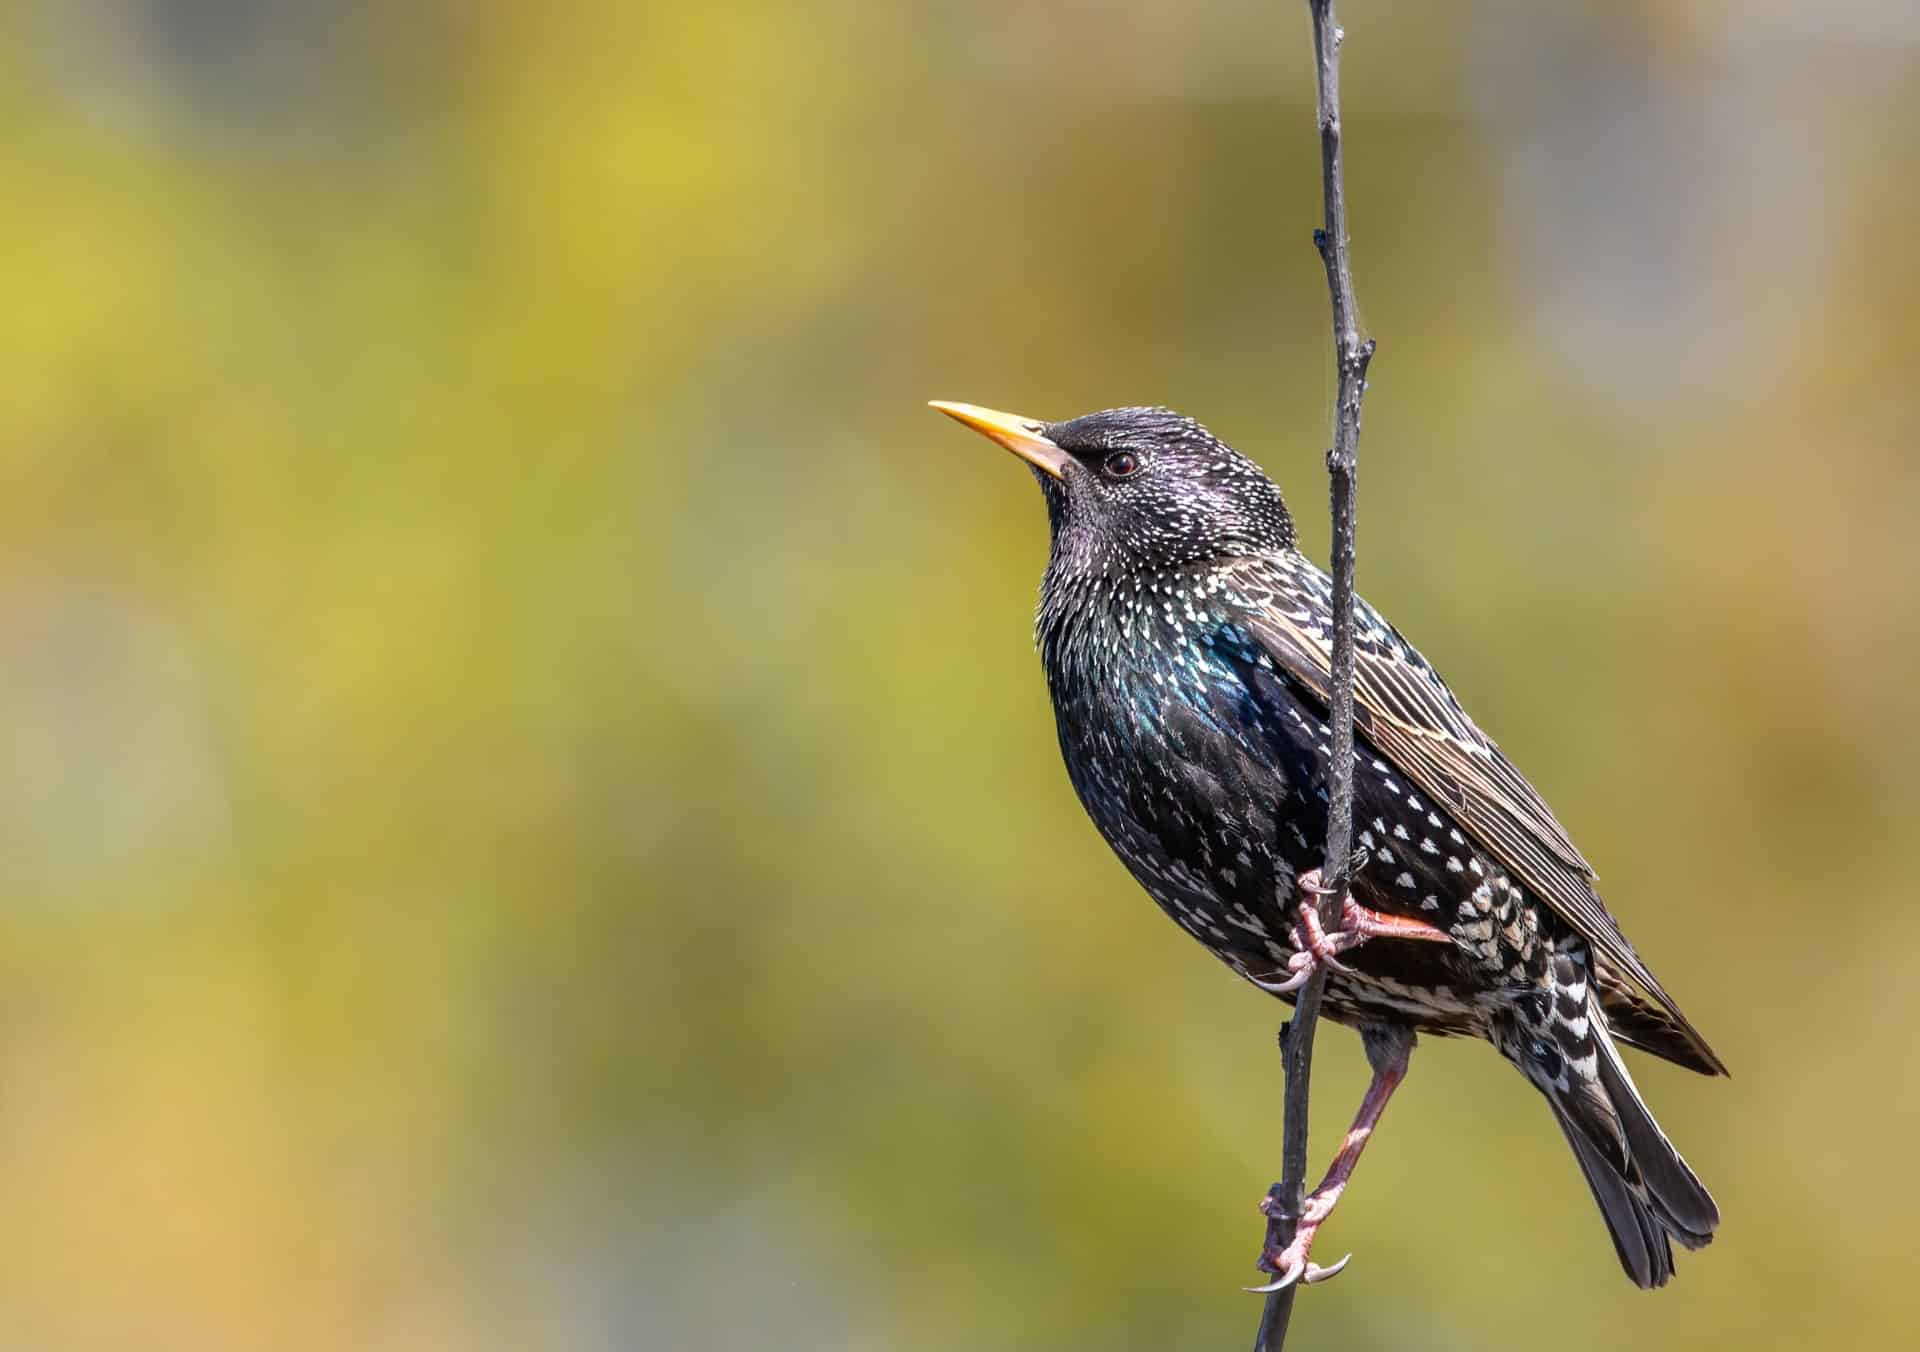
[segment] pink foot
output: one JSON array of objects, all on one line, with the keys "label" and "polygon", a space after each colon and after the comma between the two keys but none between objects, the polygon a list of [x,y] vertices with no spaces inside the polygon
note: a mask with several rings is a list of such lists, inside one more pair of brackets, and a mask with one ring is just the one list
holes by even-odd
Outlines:
[{"label": "pink foot", "polygon": [[[1343,1180],[1330,1186],[1325,1184],[1307,1197],[1291,1243],[1282,1249],[1266,1247],[1256,1264],[1263,1271],[1275,1274],[1275,1280],[1262,1286],[1247,1288],[1250,1292],[1265,1293],[1283,1289],[1297,1281],[1311,1285],[1330,1279],[1345,1269],[1352,1257],[1350,1253],[1328,1268],[1310,1261],[1309,1254],[1319,1229],[1331,1213],[1344,1186]],[[1279,1203],[1270,1196],[1261,1202],[1261,1211],[1271,1219],[1275,1217]]]},{"label": "pink foot", "polygon": [[1278,993],[1292,993],[1304,986],[1315,969],[1324,964],[1330,971],[1348,971],[1337,956],[1378,937],[1449,943],[1453,941],[1444,931],[1417,919],[1375,911],[1357,904],[1350,895],[1343,897],[1339,928],[1329,934],[1323,929],[1317,906],[1322,893],[1320,870],[1315,869],[1297,878],[1299,922],[1288,932],[1296,951],[1288,960],[1288,977],[1276,983],[1261,982],[1265,989]]}]

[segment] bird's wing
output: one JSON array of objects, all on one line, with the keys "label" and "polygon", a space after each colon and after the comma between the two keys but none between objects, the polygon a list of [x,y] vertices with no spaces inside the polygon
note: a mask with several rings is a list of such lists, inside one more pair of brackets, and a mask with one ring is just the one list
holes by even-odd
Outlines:
[{"label": "bird's wing", "polygon": [[[1364,601],[1356,601],[1355,726],[1362,735],[1405,776],[1445,807],[1464,829],[1590,943],[1600,961],[1663,1008],[1710,1069],[1725,1074],[1724,1066],[1635,952],[1593,887],[1595,873],[1536,790],[1470,718],[1429,663]],[[1291,611],[1278,598],[1261,608],[1249,628],[1276,665],[1326,702],[1331,672],[1331,613],[1320,587],[1308,585],[1305,608]]]}]

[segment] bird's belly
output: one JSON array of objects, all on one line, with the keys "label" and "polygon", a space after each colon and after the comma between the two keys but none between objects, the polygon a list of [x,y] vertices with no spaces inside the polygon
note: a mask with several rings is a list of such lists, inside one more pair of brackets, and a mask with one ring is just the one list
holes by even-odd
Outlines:
[{"label": "bird's belly", "polygon": [[[1266,990],[1284,980],[1299,943],[1293,930],[1301,861],[1272,847],[1273,831],[1288,832],[1288,826],[1261,820],[1191,822],[1182,830],[1167,834],[1163,813],[1150,824],[1098,791],[1085,797],[1089,813],[1120,860],[1167,915],[1241,977]],[[1383,938],[1342,956],[1346,971],[1330,974],[1325,1007],[1329,1017],[1346,1024],[1397,1023],[1438,1034],[1480,1034],[1503,974],[1498,962],[1484,962],[1465,947]],[[1370,879],[1356,879],[1355,898],[1377,910],[1387,900]],[[1319,862],[1303,848],[1305,861]]]},{"label": "bird's belly", "polygon": [[[1327,827],[1328,730],[1317,712],[1302,704],[1223,710],[1207,672],[1200,679],[1154,681],[1147,690],[1056,710],[1069,775],[1092,821],[1133,876],[1173,920],[1247,980],[1268,987],[1285,979],[1296,945],[1297,877],[1320,864]],[[1534,924],[1539,913],[1451,820],[1417,797],[1363,746],[1356,763],[1356,848],[1364,854],[1353,880],[1353,897],[1369,909],[1421,919],[1450,934],[1453,944],[1382,938],[1349,952],[1327,986],[1328,1015],[1345,1023],[1395,1022],[1434,1032],[1479,1032],[1492,1006],[1540,975]]]},{"label": "bird's belly", "polygon": [[1284,964],[1291,952],[1280,898],[1292,893],[1296,869],[1268,845],[1258,822],[1203,821],[1193,817],[1171,822],[1164,813],[1145,820],[1126,805],[1097,791],[1084,797],[1090,815],[1117,857],[1160,907],[1189,933],[1219,953],[1242,953],[1250,960]]}]

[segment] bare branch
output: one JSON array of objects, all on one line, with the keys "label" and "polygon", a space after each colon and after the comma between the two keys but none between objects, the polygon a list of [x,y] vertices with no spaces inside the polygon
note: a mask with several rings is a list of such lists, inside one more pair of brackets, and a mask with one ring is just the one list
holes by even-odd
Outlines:
[{"label": "bare branch", "polygon": [[[1336,926],[1351,874],[1353,767],[1354,594],[1357,450],[1366,377],[1375,344],[1359,336],[1346,225],[1339,87],[1339,51],[1343,36],[1329,0],[1309,0],[1316,62],[1325,220],[1313,237],[1328,275],[1338,379],[1334,444],[1325,457],[1331,482],[1334,635],[1329,716],[1332,733],[1328,833],[1321,876],[1326,889],[1319,903],[1324,925]],[[1312,1050],[1326,978],[1325,966],[1317,966],[1297,996],[1295,1014],[1282,1036],[1286,1082],[1282,1179],[1269,1192],[1272,1203],[1266,1242],[1268,1253],[1282,1250],[1290,1243],[1303,1204],[1308,1154],[1308,1119]],[[1268,1294],[1254,1352],[1278,1352],[1284,1345],[1298,1282]]]}]

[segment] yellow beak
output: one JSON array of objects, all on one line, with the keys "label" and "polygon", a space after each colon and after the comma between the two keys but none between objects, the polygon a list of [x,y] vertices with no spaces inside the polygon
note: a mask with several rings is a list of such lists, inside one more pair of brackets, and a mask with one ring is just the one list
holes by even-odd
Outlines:
[{"label": "yellow beak", "polygon": [[1041,421],[969,404],[944,401],[931,401],[929,406],[944,413],[1000,445],[1055,479],[1063,479],[1064,466],[1072,459],[1071,455],[1043,435],[1045,424]]}]

